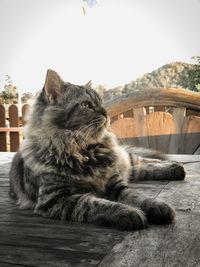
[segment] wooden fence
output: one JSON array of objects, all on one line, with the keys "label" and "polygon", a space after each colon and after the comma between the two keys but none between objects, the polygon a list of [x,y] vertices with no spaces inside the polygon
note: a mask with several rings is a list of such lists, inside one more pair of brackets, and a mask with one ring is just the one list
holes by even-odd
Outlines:
[{"label": "wooden fence", "polygon": [[17,151],[19,147],[20,141],[23,137],[22,131],[26,121],[25,118],[28,110],[29,110],[29,106],[30,105],[26,104],[22,106],[21,114],[19,117],[19,111],[17,105],[10,105],[7,111],[4,105],[0,105],[0,151],[9,151],[13,152]]},{"label": "wooden fence", "polygon": [[[200,94],[176,88],[165,89],[154,89],[135,91],[131,94],[115,99],[104,104],[111,118],[111,126],[112,130],[123,143],[160,150],[166,153],[177,154],[192,154],[200,150]],[[30,106],[26,104],[22,108],[21,116],[20,117],[17,105],[11,105],[7,113],[4,106],[0,104],[0,151],[17,151],[20,141],[23,137],[22,131],[25,123],[25,115]]]},{"label": "wooden fence", "polygon": [[177,154],[194,154],[200,146],[200,93],[197,93],[186,90],[175,88],[163,89],[154,89],[135,91],[131,94],[117,98],[104,104],[111,118],[111,127],[113,132],[120,138],[123,143],[128,143],[132,145],[141,146],[160,150],[166,153]]}]

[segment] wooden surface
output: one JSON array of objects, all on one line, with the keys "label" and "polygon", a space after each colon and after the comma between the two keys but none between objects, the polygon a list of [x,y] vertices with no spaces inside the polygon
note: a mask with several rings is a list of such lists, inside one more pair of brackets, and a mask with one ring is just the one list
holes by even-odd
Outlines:
[{"label": "wooden surface", "polygon": [[[1,132],[0,130],[0,151],[5,151],[7,150],[6,139],[6,132]],[[0,106],[0,127],[6,127],[6,120],[5,109],[1,104]]]},{"label": "wooden surface", "polygon": [[[22,110],[19,109],[18,106],[13,104],[9,106],[7,112],[5,105],[0,104],[0,151],[13,151],[13,152],[17,151],[19,147],[21,134],[23,131],[23,127],[26,123],[26,117],[30,107],[27,103],[22,106]],[[22,116],[18,116],[21,115],[22,113]],[[6,124],[7,121],[7,126]]]},{"label": "wooden surface", "polygon": [[133,108],[137,108],[149,106],[165,106],[181,108],[183,106],[189,110],[196,110],[198,116],[200,112],[200,94],[198,93],[178,88],[150,88],[147,90],[135,90],[131,93],[127,95],[123,95],[118,98],[113,99],[108,101],[103,104],[108,111],[111,118],[112,117],[124,112],[124,111],[129,110]]},{"label": "wooden surface", "polygon": [[135,190],[147,195],[167,202],[174,206],[177,212],[176,223],[172,225],[159,226],[149,225],[147,229],[140,231],[128,232],[124,232],[107,228],[84,224],[66,223],[62,223],[42,218],[32,214],[31,211],[23,210],[19,210],[14,203],[8,196],[8,175],[10,163],[14,153],[0,153],[0,267],[25,266],[56,266],[60,267],[64,266],[83,266],[87,267],[91,266],[112,267],[172,267],[196,267],[200,266],[200,155],[171,155],[171,159],[184,162],[187,172],[187,176],[185,181],[145,182],[134,184]]},{"label": "wooden surface", "polygon": [[[156,88],[158,89],[136,90],[132,93],[120,97],[104,103],[105,108],[106,108],[111,119],[111,129],[123,142],[127,142],[131,138],[132,145],[143,146],[147,148],[156,149],[168,154],[193,154],[200,144],[200,94],[182,89],[174,88]],[[194,145],[185,146],[188,142]]]}]

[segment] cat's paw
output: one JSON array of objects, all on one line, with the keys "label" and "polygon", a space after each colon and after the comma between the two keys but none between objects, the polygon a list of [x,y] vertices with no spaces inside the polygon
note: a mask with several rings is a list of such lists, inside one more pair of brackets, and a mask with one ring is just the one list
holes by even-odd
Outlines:
[{"label": "cat's paw", "polygon": [[145,200],[142,207],[145,212],[147,217],[147,221],[150,223],[157,224],[169,224],[174,222],[175,214],[175,213],[174,209],[164,202],[160,202],[151,200]]},{"label": "cat's paw", "polygon": [[120,226],[121,226],[123,230],[138,230],[146,228],[147,224],[147,222],[145,214],[141,210],[134,208],[130,211],[130,212],[121,216],[120,221]]},{"label": "cat's paw", "polygon": [[170,176],[171,180],[184,180],[186,174],[184,169],[183,165],[182,165],[179,163],[173,162],[170,167]]},{"label": "cat's paw", "polygon": [[147,226],[146,220],[146,216],[141,210],[133,208],[121,207],[119,209],[109,215],[101,217],[103,216],[99,216],[95,219],[95,223],[99,225],[117,228],[117,229],[122,230],[138,230],[143,229]]}]

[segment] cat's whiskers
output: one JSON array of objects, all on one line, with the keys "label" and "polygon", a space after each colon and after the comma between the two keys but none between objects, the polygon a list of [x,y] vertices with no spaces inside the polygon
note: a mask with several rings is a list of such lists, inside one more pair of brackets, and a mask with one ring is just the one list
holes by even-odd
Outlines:
[{"label": "cat's whiskers", "polygon": [[98,123],[99,123],[99,119],[96,119],[94,120],[87,125],[81,126],[75,134],[74,136],[75,138],[77,137],[81,137],[81,138],[85,137],[85,136],[87,133],[91,128],[93,126]]},{"label": "cat's whiskers", "polygon": [[92,132],[92,136],[96,130],[97,129],[93,126],[96,126],[101,121],[100,118],[98,118],[92,121],[87,125],[85,125],[79,128],[77,132],[74,134],[75,140],[78,136],[80,139],[84,146],[88,145],[86,141],[91,134]]},{"label": "cat's whiskers", "polygon": [[88,127],[85,132],[83,136],[86,140],[87,138],[92,131],[96,131],[96,128],[93,127],[96,126],[98,123],[99,125],[100,119],[95,119],[97,120],[93,120],[88,126]]},{"label": "cat's whiskers", "polygon": [[100,121],[96,121],[96,122],[92,124],[88,130],[87,130],[83,136],[85,140],[89,140],[88,139],[89,136],[93,136],[94,134],[97,130],[94,126],[95,126],[100,123],[98,122]]}]

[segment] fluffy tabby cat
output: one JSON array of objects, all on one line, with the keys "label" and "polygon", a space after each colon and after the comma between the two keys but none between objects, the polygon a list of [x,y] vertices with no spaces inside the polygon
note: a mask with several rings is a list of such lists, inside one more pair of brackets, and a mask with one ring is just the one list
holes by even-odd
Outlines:
[{"label": "fluffy tabby cat", "polygon": [[167,161],[163,156],[149,150],[121,147],[114,136],[108,129],[109,125],[109,118],[98,94],[89,85],[79,86],[64,82],[56,72],[48,70],[44,87],[37,99],[28,122],[26,132],[26,138],[21,148],[14,158],[10,173],[10,193],[22,209],[31,208],[36,214],[55,219],[79,222],[85,222],[128,230],[141,229],[145,227],[147,222],[158,224],[172,223],[176,212],[167,204],[136,194],[128,184],[132,181],[153,179],[182,180],[185,176],[184,168],[179,164]]}]

